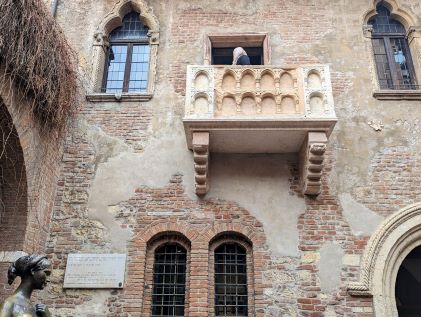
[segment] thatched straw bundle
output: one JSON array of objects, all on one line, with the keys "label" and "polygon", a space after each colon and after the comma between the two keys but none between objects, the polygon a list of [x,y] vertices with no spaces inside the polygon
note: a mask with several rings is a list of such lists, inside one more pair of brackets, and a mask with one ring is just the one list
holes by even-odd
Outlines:
[{"label": "thatched straw bundle", "polygon": [[[76,101],[77,81],[75,55],[67,42],[63,33],[58,25],[41,0],[0,0],[0,61],[7,74],[3,79],[7,78],[12,81],[13,85],[22,92],[31,102],[31,109],[27,109],[36,118],[43,128],[62,130],[66,124],[67,118],[76,111]],[[6,84],[4,79],[1,84]]]}]

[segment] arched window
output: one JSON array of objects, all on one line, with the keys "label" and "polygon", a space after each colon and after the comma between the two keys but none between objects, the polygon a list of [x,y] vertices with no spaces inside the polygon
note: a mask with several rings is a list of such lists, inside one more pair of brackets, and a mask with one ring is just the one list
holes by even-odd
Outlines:
[{"label": "arched window", "polygon": [[405,27],[399,22],[395,20],[391,17],[390,12],[381,2],[376,9],[377,14],[368,21],[368,24],[372,26],[372,42],[379,84],[381,89],[394,89],[398,90],[415,89],[417,88],[414,69],[407,40]]},{"label": "arched window", "polygon": [[398,272],[395,288],[395,296],[399,317],[406,317],[421,316],[421,303],[418,296],[421,294],[421,247],[419,246],[412,250],[404,260],[401,265]]},{"label": "arched window", "polygon": [[107,53],[102,88],[102,92],[109,93],[123,93],[146,92],[148,88],[148,79],[150,50],[148,33],[149,28],[142,23],[138,13],[133,11],[124,16],[122,21],[122,25],[112,31],[109,35],[109,47]]},{"label": "arched window", "polygon": [[241,244],[234,242],[227,242],[218,246],[214,252],[214,276],[215,316],[248,316],[247,259],[247,251]]},{"label": "arched window", "polygon": [[169,243],[156,248],[154,256],[153,279],[152,306],[152,317],[184,316],[185,305],[186,279],[187,252],[185,248],[175,243]]}]

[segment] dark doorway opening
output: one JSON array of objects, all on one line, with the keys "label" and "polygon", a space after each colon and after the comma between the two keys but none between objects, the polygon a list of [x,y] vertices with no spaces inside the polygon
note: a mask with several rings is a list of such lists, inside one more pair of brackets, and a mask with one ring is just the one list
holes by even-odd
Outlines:
[{"label": "dark doorway opening", "polygon": [[[212,65],[231,65],[233,61],[233,51],[236,47],[229,47],[217,48],[213,47],[212,50]],[[263,52],[263,47],[244,47],[244,49],[247,53],[250,59],[251,65],[264,65]]]},{"label": "dark doorway opening", "polygon": [[421,317],[421,302],[420,298],[421,290],[421,245],[410,252],[410,254],[405,258],[400,267],[398,272],[395,289],[395,295],[398,312],[399,317]]}]

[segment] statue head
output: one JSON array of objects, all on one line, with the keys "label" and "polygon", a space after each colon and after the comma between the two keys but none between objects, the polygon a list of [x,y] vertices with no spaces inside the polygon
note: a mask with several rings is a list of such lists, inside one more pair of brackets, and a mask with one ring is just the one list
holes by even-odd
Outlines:
[{"label": "statue head", "polygon": [[48,277],[51,273],[51,264],[46,256],[34,255],[28,255],[21,257],[11,264],[8,271],[8,283],[11,285],[17,276],[21,277],[22,282],[29,281],[33,289],[42,289],[46,286]]}]

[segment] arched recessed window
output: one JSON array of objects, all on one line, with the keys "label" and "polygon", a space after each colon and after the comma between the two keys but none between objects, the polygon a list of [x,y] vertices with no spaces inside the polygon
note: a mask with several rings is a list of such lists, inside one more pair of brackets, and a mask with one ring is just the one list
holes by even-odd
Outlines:
[{"label": "arched recessed window", "polygon": [[412,250],[404,260],[401,265],[398,272],[395,288],[395,296],[399,317],[408,317],[421,316],[421,302],[419,298],[421,291],[421,247],[417,247],[413,250]]},{"label": "arched recessed window", "polygon": [[406,32],[405,28],[400,22],[395,20],[391,17],[390,12],[385,6],[380,3],[376,8],[377,14],[368,21],[368,24],[372,26],[372,42],[379,84],[381,89],[416,89],[415,73],[406,36]]},{"label": "arched recessed window", "polygon": [[214,254],[214,273],[215,316],[248,316],[247,260],[247,250],[237,242],[228,242],[222,244],[215,249]]},{"label": "arched recessed window", "polygon": [[159,247],[155,251],[154,257],[153,278],[152,309],[152,317],[184,316],[185,304],[186,278],[187,253],[186,249],[179,245],[174,243],[170,243]]},{"label": "arched recessed window", "polygon": [[107,53],[102,88],[102,92],[111,93],[123,93],[146,92],[148,88],[148,79],[150,50],[148,33],[149,28],[143,24],[139,17],[139,13],[133,11],[124,16],[121,26],[113,30],[109,35],[109,47]]}]

